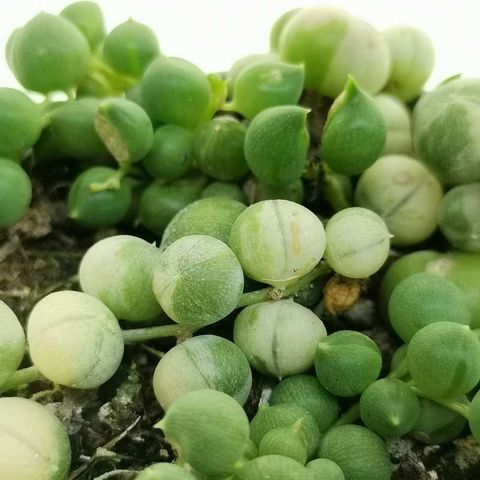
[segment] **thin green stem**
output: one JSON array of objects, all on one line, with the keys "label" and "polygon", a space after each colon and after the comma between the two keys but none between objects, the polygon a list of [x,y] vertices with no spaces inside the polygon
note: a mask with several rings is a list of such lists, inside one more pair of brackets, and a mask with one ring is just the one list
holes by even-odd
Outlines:
[{"label": "thin green stem", "polygon": [[360,412],[359,401],[353,405],[341,416],[339,418],[336,422],[334,422],[330,428],[332,428],[344,425],[351,424],[357,421],[360,417]]},{"label": "thin green stem", "polygon": [[222,108],[226,100],[228,94],[228,90],[227,83],[220,75],[216,74],[208,74],[207,78],[210,84],[212,92],[210,98],[209,106],[207,109],[205,117],[205,121],[208,121],[218,110],[222,110]]},{"label": "thin green stem", "polygon": [[93,192],[101,192],[107,190],[120,190],[121,186],[121,181],[125,175],[127,175],[129,169],[129,165],[125,166],[121,166],[109,179],[103,182],[94,182],[90,184],[90,190]]},{"label": "thin green stem", "polygon": [[237,306],[239,308],[247,306],[266,301],[273,300],[280,295],[281,291],[272,287],[268,287],[262,289],[251,292],[243,293],[240,298],[239,302]]},{"label": "thin green stem", "polygon": [[75,89],[70,89],[65,92],[67,96],[68,101],[74,101],[76,97],[76,93]]},{"label": "thin green stem", "polygon": [[236,108],[234,102],[230,101],[231,102],[226,102],[221,106],[220,110],[228,112],[236,112]]},{"label": "thin green stem", "polygon": [[112,68],[107,64],[97,57],[93,57],[90,63],[90,65],[94,72],[102,74],[106,76],[111,80],[118,82],[126,89],[128,89],[134,86],[138,83],[138,80],[128,75],[123,74],[117,71]]},{"label": "thin green stem", "polygon": [[43,377],[35,366],[31,366],[24,369],[19,370],[14,373],[6,383],[1,386],[0,390],[0,394],[17,388],[23,385],[42,379]]},{"label": "thin green stem", "polygon": [[87,79],[95,84],[99,87],[105,92],[110,92],[112,95],[117,92],[115,92],[112,86],[105,77],[104,75],[99,72],[94,71],[96,72],[89,72],[87,75]]},{"label": "thin green stem", "polygon": [[439,399],[428,395],[423,392],[416,386],[410,383],[410,386],[417,396],[430,400],[448,408],[453,411],[468,419],[469,404],[464,404],[460,402],[454,400],[446,399]]},{"label": "thin green stem", "polygon": [[146,341],[161,338],[171,337],[184,338],[192,335],[196,330],[176,324],[168,325],[123,330],[123,335],[125,343],[134,343]]},{"label": "thin green stem", "polygon": [[[269,300],[273,301],[291,296],[308,285],[317,278],[327,275],[331,270],[329,266],[323,261],[309,273],[293,284],[282,290],[271,287],[248,293],[242,295],[239,302],[238,307],[241,307]],[[123,333],[125,343],[132,343],[167,337],[185,338],[190,336],[197,330],[176,324],[143,328],[124,330]]]},{"label": "thin green stem", "polygon": [[330,267],[326,262],[322,262],[310,272],[296,281],[296,282],[282,289],[273,287],[269,287],[255,291],[242,294],[238,304],[238,308],[247,306],[266,301],[275,301],[292,296],[296,293],[309,285],[318,278],[327,276],[331,271]]}]

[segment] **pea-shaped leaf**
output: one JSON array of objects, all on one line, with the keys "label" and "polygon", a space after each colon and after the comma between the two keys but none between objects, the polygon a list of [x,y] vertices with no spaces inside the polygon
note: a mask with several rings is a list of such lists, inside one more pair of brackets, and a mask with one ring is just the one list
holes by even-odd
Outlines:
[{"label": "pea-shaped leaf", "polygon": [[87,389],[98,387],[111,378],[119,366],[123,356],[124,346],[123,335],[117,320],[111,311],[98,299],[85,293],[73,291],[62,291],[49,294],[37,303],[31,313],[29,318],[27,335],[30,355],[34,364],[43,375],[53,382],[74,388]]},{"label": "pea-shaped leaf", "polygon": [[320,457],[329,459],[338,464],[345,476],[345,480],[390,480],[392,472],[392,468],[387,447],[384,441],[377,435],[370,430],[364,427],[355,425],[344,425],[329,430],[322,440],[319,452]]},{"label": "pea-shaped leaf", "polygon": [[[161,308],[156,300],[151,287],[154,267],[160,251],[153,245],[139,238],[128,235],[116,235],[101,240],[93,245],[85,254],[80,264],[79,271],[79,280],[83,291],[100,299],[119,319],[136,322],[150,320],[161,312]],[[97,267],[102,263],[102,269]]]},{"label": "pea-shaped leaf", "polygon": [[193,162],[193,136],[190,131],[181,127],[173,125],[166,125],[157,129],[154,134],[152,148],[143,161],[146,169],[154,178],[160,178],[169,181],[174,180],[183,176],[191,169]]},{"label": "pea-shaped leaf", "polygon": [[471,320],[471,313],[464,293],[453,283],[437,275],[426,273],[418,273],[410,276],[398,284],[390,297],[388,308],[390,322],[395,331],[405,342],[409,342],[416,332],[428,324],[443,321],[455,322],[464,325],[469,325]]},{"label": "pea-shaped leaf", "polygon": [[409,102],[419,96],[424,85],[430,76],[434,67],[435,53],[432,43],[425,33],[416,28],[408,26],[396,26],[383,31],[382,35],[388,47],[391,61],[391,68],[389,78],[385,90],[391,93],[404,101]]},{"label": "pea-shaped leaf", "polygon": [[252,366],[264,374],[281,378],[286,376],[305,372],[312,367],[318,342],[326,336],[326,330],[321,320],[310,310],[290,300],[282,300],[275,302],[263,302],[248,306],[236,317],[234,328],[234,341],[244,353]]},{"label": "pea-shaped leaf", "polygon": [[95,52],[105,37],[105,27],[103,14],[98,4],[92,1],[80,0],[70,4],[61,11],[60,15],[70,21],[78,27],[88,41],[92,50]]},{"label": "pea-shaped leaf", "polygon": [[387,46],[380,33],[367,23],[337,7],[320,5],[301,9],[286,22],[279,39],[279,53],[282,58],[292,63],[305,63],[305,85],[307,89],[314,90],[333,99],[340,94],[349,75],[353,76],[362,88],[372,94],[378,93],[386,83],[389,73],[390,61]]},{"label": "pea-shaped leaf", "polygon": [[434,90],[422,96],[415,106],[413,117],[413,136],[415,153],[438,177],[445,184],[452,185],[475,182],[480,180],[480,140],[474,132],[478,131],[480,120],[480,79],[454,79],[441,85]]},{"label": "pea-shaped leaf", "polygon": [[387,271],[379,289],[381,309],[386,318],[388,307],[388,300],[395,287],[403,280],[412,274],[426,271],[443,277],[449,280],[462,290],[472,314],[470,328],[475,329],[480,327],[480,277],[478,273],[480,266],[480,255],[472,253],[454,252],[443,254],[430,250],[424,250],[405,255],[396,261]]},{"label": "pea-shaped leaf", "polygon": [[[455,438],[461,433],[465,426],[466,422],[466,418],[462,415],[434,401],[423,398],[419,398],[420,406],[420,412],[416,423],[410,435],[414,438],[428,445],[436,445],[452,441]],[[464,396],[454,399],[458,402],[467,406],[470,401]]]},{"label": "pea-shaped leaf", "polygon": [[157,37],[153,31],[147,26],[131,19],[129,19],[112,30],[105,39],[103,46],[103,58],[116,70],[122,73],[130,75],[135,78],[140,78],[147,67],[160,53]]},{"label": "pea-shaped leaf", "polygon": [[68,204],[69,216],[82,225],[88,228],[107,228],[115,225],[126,216],[130,208],[132,200],[131,186],[124,179],[116,186],[97,191],[94,185],[111,181],[117,174],[116,170],[106,167],[94,167],[84,171],[73,183],[68,196]]},{"label": "pea-shaped leaf", "polygon": [[198,176],[196,177],[186,177],[167,184],[161,180],[153,181],[142,193],[140,199],[138,217],[137,221],[160,237],[169,223],[175,216],[179,212],[188,205],[198,199],[203,188],[207,182],[205,177]]},{"label": "pea-shaped leaf", "polygon": [[369,167],[378,159],[384,148],[386,139],[386,126],[381,112],[376,105],[372,97],[358,87],[354,80],[350,77],[342,94],[337,98],[329,111],[326,124],[322,133],[321,144],[321,154],[323,159],[334,172],[346,175],[357,175]]},{"label": "pea-shaped leaf", "polygon": [[242,406],[249,396],[252,384],[252,374],[247,359],[240,349],[233,343],[221,337],[213,335],[201,335],[189,339],[179,344],[167,352],[161,359],[156,368],[153,380],[153,384],[155,395],[162,407],[166,410],[173,404],[176,399],[190,391],[208,388],[224,392],[236,399]]},{"label": "pea-shaped leaf", "polygon": [[215,179],[225,181],[236,181],[242,178],[248,171],[248,166],[245,158],[244,147],[247,128],[232,116],[222,116],[211,120],[200,126],[194,134],[193,151],[195,165],[204,173]]},{"label": "pea-shaped leaf", "polygon": [[240,404],[225,393],[213,390],[197,390],[185,394],[174,402],[162,420],[157,426],[163,430],[167,439],[178,451],[182,459],[189,464],[195,470],[206,476],[221,478],[232,474],[236,465],[241,459],[248,445],[249,429],[247,416]]},{"label": "pea-shaped leaf", "polygon": [[439,220],[439,226],[443,234],[455,248],[466,251],[473,252],[480,252],[480,182],[464,185],[455,187],[448,192],[443,199],[440,207]]},{"label": "pea-shaped leaf", "polygon": [[464,394],[471,390],[480,380],[480,343],[477,337],[468,326],[446,321],[426,325],[414,335],[408,346],[407,355],[409,372],[417,387],[428,396],[435,398],[448,398]]},{"label": "pea-shaped leaf", "polygon": [[42,12],[29,21],[21,30],[15,32],[9,53],[10,65],[17,80],[27,89],[45,93],[61,90],[66,92],[79,84],[86,74],[91,54],[89,45],[86,39],[79,29],[68,20],[60,16],[53,15]]},{"label": "pea-shaped leaf", "polygon": [[244,185],[244,189],[249,199],[249,203],[254,203],[266,200],[273,200],[278,199],[287,200],[301,204],[303,202],[304,194],[304,188],[302,180],[300,179],[287,186],[280,187],[267,184],[255,178],[250,178]]},{"label": "pea-shaped leaf", "polygon": [[382,358],[378,346],[367,336],[355,331],[342,330],[334,333],[321,340],[318,346],[315,361],[315,369],[319,380],[323,387],[333,394],[341,397],[352,396],[359,394],[379,377],[382,364]]},{"label": "pea-shaped leaf", "polygon": [[480,394],[478,391],[473,399],[468,410],[468,420],[470,428],[474,437],[479,444],[480,442]]},{"label": "pea-shaped leaf", "polygon": [[388,155],[380,158],[362,174],[356,188],[355,195],[355,205],[369,209],[377,213],[385,222],[390,232],[393,236],[391,240],[393,245],[412,245],[425,240],[437,229],[438,212],[443,194],[443,190],[439,181],[422,163],[410,157],[403,155]]},{"label": "pea-shaped leaf", "polygon": [[229,198],[213,197],[198,200],[187,206],[179,212],[168,225],[163,235],[160,248],[163,250],[179,238],[189,235],[207,235],[228,243],[232,226],[238,216],[245,210],[246,206],[238,201]]},{"label": "pea-shaped leaf", "polygon": [[25,335],[22,327],[18,319],[15,314],[4,302],[0,300],[0,388],[15,372],[20,365],[25,353]]},{"label": "pea-shaped leaf", "polygon": [[301,177],[305,164],[309,142],[309,137],[306,124],[306,118],[309,110],[296,106],[278,106],[264,110],[254,118],[248,129],[245,140],[245,156],[248,164],[253,173],[261,180],[267,184],[278,186],[286,186],[293,183]]},{"label": "pea-shaped leaf", "polygon": [[316,419],[320,432],[324,432],[337,418],[339,410],[338,402],[336,397],[323,388],[316,377],[312,375],[302,374],[298,374],[283,379],[279,384],[274,387],[270,400],[270,405],[285,404],[295,404],[304,408]]},{"label": "pea-shaped leaf", "polygon": [[234,83],[238,77],[245,69],[254,64],[258,62],[269,61],[277,61],[281,59],[277,54],[273,53],[265,53],[263,54],[250,54],[240,58],[234,62],[227,74],[227,78],[228,88],[230,92],[232,92]]},{"label": "pea-shaped leaf", "polygon": [[390,94],[383,93],[373,97],[376,105],[382,113],[385,122],[386,130],[386,140],[382,155],[393,154],[400,154],[411,155],[413,151],[411,125],[411,116],[410,112],[405,104]]},{"label": "pea-shaped leaf", "polygon": [[250,436],[253,442],[258,446],[266,434],[274,429],[281,427],[289,427],[296,424],[302,439],[307,448],[307,455],[309,459],[316,453],[320,440],[320,434],[315,420],[308,411],[303,408],[293,404],[279,404],[281,405],[269,406],[261,405],[257,413],[250,423]]},{"label": "pea-shaped leaf", "polygon": [[231,480],[261,480],[271,478],[277,480],[313,480],[312,474],[300,463],[288,457],[280,455],[266,455],[254,459],[247,463],[235,473]]},{"label": "pea-shaped leaf", "polygon": [[212,92],[211,85],[206,75],[195,65],[183,59],[168,57],[160,57],[153,61],[146,70],[141,83],[141,92],[143,101],[152,118],[158,123],[178,125],[186,128],[193,129],[207,116]]},{"label": "pea-shaped leaf", "polygon": [[326,240],[325,258],[333,269],[338,273],[350,278],[366,278],[379,270],[387,259],[390,248],[390,234],[385,223],[376,213],[364,208],[352,207],[340,211],[330,218],[325,229],[327,241]]},{"label": "pea-shaped leaf", "polygon": [[50,122],[50,126],[49,130],[53,140],[60,150],[66,155],[73,158],[81,160],[93,160],[103,155],[107,155],[107,150],[101,140],[94,126],[94,121],[100,101],[92,98],[82,98],[72,102],[68,102],[53,109],[49,114]]},{"label": "pea-shaped leaf", "polygon": [[311,471],[314,476],[314,480],[345,480],[344,474],[340,467],[334,462],[331,460],[323,458],[313,460],[307,464],[307,469]]},{"label": "pea-shaped leaf", "polygon": [[323,255],[325,247],[325,235],[323,225],[316,215],[303,206],[296,203],[284,200],[266,200],[252,205],[242,212],[234,223],[231,231],[229,244],[236,254],[246,274],[253,279],[279,287],[284,287],[310,272],[319,262]]},{"label": "pea-shaped leaf", "polygon": [[281,15],[274,23],[271,30],[270,37],[270,47],[272,52],[277,51],[279,47],[281,34],[282,34],[288,21],[298,12],[300,11],[300,8],[296,8],[288,11]]},{"label": "pea-shaped leaf", "polygon": [[240,263],[230,248],[220,240],[203,235],[190,235],[178,239],[162,252],[158,260],[153,279],[153,286],[154,294],[167,315],[179,324],[196,328],[217,322],[232,312],[238,304],[240,296],[243,291],[244,278]]},{"label": "pea-shaped leaf", "polygon": [[219,181],[210,183],[201,193],[201,198],[228,198],[242,203],[246,203],[245,195],[241,188],[237,184],[228,182],[217,182]]},{"label": "pea-shaped leaf", "polygon": [[360,413],[362,420],[366,426],[376,433],[386,438],[403,436],[413,429],[420,414],[420,406],[416,395],[409,385],[399,380],[391,378],[387,378],[378,380],[367,387],[362,394],[360,400]]},{"label": "pea-shaped leaf", "polygon": [[14,89],[2,87],[0,90],[0,111],[2,112],[0,118],[0,156],[8,158],[15,161],[20,160],[23,154],[34,145],[40,136],[42,128],[42,120],[40,108],[27,95],[20,91]]},{"label": "pea-shaped leaf", "polygon": [[62,424],[51,411],[33,400],[11,397],[13,398],[0,398],[0,446],[2,453],[0,460],[0,478],[5,479],[32,480],[41,478],[54,480],[67,478],[70,469],[71,451],[68,435]]},{"label": "pea-shaped leaf", "polygon": [[11,160],[0,158],[0,205],[3,205],[0,209],[0,229],[11,226],[18,222],[26,213],[30,204],[32,196],[32,187],[30,179],[27,174],[21,166]]},{"label": "pea-shaped leaf", "polygon": [[293,459],[305,466],[307,459],[307,449],[302,437],[301,428],[301,424],[303,420],[300,420],[288,427],[278,427],[268,432],[262,439],[259,446],[259,456],[272,455],[282,455]]},{"label": "pea-shaped leaf", "polygon": [[242,71],[236,80],[233,87],[233,101],[231,109],[240,113],[250,119],[262,111],[268,108],[281,105],[297,105],[303,90],[304,74],[304,69],[303,65],[296,65],[278,61],[259,61],[248,67]]}]

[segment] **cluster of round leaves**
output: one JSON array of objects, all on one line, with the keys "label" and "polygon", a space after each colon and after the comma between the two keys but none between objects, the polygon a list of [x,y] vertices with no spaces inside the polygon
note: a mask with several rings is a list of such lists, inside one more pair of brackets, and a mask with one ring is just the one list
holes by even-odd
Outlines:
[{"label": "cluster of round leaves", "polygon": [[[381,302],[385,308],[384,312],[392,328],[405,343],[396,353],[392,366],[395,376],[410,384],[419,399],[415,402],[409,391],[410,400],[404,402],[404,410],[396,412],[397,427],[406,429],[411,421],[409,433],[420,440],[431,444],[447,442],[456,437],[463,428],[467,418],[474,437],[478,438],[478,414],[475,409],[475,399],[470,403],[467,396],[471,398],[480,379],[480,343],[478,339],[478,277],[476,273],[480,259],[474,255],[459,253],[444,255],[430,251],[420,251],[400,258],[388,271],[380,288]],[[396,399],[407,398],[406,383],[401,386],[396,379],[396,385],[390,384],[391,389],[397,389]],[[402,415],[405,422],[402,428]]]},{"label": "cluster of round leaves", "polygon": [[[43,12],[12,33],[6,51],[9,66],[23,87],[46,95],[59,90],[68,93],[69,101],[35,103],[20,91],[0,87],[0,203],[10,205],[0,211],[0,228],[13,225],[23,217],[32,197],[31,181],[18,163],[33,150],[34,161],[47,162],[69,157],[82,170],[71,187],[68,202],[70,216],[87,228],[105,228],[126,220],[141,223],[161,239],[160,248],[134,236],[119,235],[97,242],[82,259],[79,275],[82,291],[54,292],[37,303],[29,317],[27,335],[33,368],[53,383],[81,389],[98,387],[110,379],[121,362],[126,342],[162,336],[161,329],[121,331],[119,321],[148,322],[165,313],[174,323],[174,336],[188,335],[229,316],[242,305],[233,322],[233,342],[214,335],[198,335],[178,344],[160,359],[153,380],[155,394],[166,415],[158,425],[178,454],[178,465],[160,464],[147,468],[138,478],[261,480],[265,478],[310,480],[389,479],[391,467],[384,438],[409,435],[431,444],[454,439],[468,419],[473,435],[480,440],[480,393],[470,402],[466,397],[480,381],[480,342],[472,328],[480,322],[478,271],[467,265],[474,256],[440,258],[428,251],[406,261],[406,270],[387,274],[382,287],[389,323],[405,344],[398,350],[390,376],[379,380],[383,360],[377,344],[360,332],[343,330],[328,335],[320,317],[292,299],[250,301],[258,292],[244,293],[246,278],[270,286],[268,294],[281,294],[314,272],[323,256],[334,271],[349,278],[367,278],[382,268],[392,243],[403,247],[428,239],[438,225],[453,247],[479,253],[480,215],[479,170],[478,140],[474,138],[479,94],[478,80],[451,80],[418,100],[413,113],[413,141],[408,103],[418,98],[434,64],[430,41],[416,29],[401,26],[379,33],[366,23],[334,7],[313,7],[288,11],[272,27],[270,54],[245,56],[233,65],[226,82],[217,75],[207,75],[187,60],[161,55],[156,35],[146,26],[129,19],[106,34],[102,13],[96,4],[81,0],[54,16]],[[70,450],[66,433],[54,416],[36,403],[18,398],[0,399],[0,444],[7,455],[0,463],[1,478],[63,480],[69,468]],[[322,141],[317,154],[323,165],[322,193],[336,212],[324,225],[314,213],[302,206],[304,174],[309,175],[310,142],[309,109],[298,105],[304,88],[333,99],[323,130],[312,133]],[[16,316],[0,302],[0,389],[7,388],[25,354],[25,336]],[[243,408],[252,387],[252,370],[280,380],[250,423]],[[339,420],[338,397],[358,397],[359,402]],[[344,424],[359,417],[365,426]],[[444,196],[442,188],[457,185]],[[24,425],[11,424],[20,417]]]},{"label": "cluster of round leaves", "polygon": [[[11,114],[2,117],[0,156],[19,160],[33,148],[35,161],[56,161],[63,158],[75,159],[82,170],[72,186],[68,201],[70,216],[86,228],[108,228],[123,221],[141,224],[160,237],[175,213],[204,195],[208,181],[225,182],[225,188],[215,190],[215,195],[243,198],[238,182],[247,190],[250,181],[257,185],[251,201],[280,198],[303,201],[302,176],[308,166],[309,133],[307,127],[308,109],[297,105],[305,87],[334,99],[324,130],[313,133],[321,138],[320,155],[327,169],[326,182],[331,174],[350,176],[360,174],[383,153],[411,153],[409,112],[402,103],[418,96],[433,67],[433,52],[428,39],[416,29],[401,27],[380,33],[369,25],[338,8],[314,7],[289,11],[274,24],[271,35],[271,53],[244,57],[235,63],[224,82],[217,74],[207,75],[187,60],[162,55],[155,33],[148,27],[130,19],[106,33],[102,11],[94,2],[80,1],[67,6],[59,15],[41,13],[11,34],[6,50],[7,61],[21,86],[47,95],[56,91],[68,92],[72,100],[36,105],[20,92],[10,90],[4,102]],[[25,194],[4,222],[7,227],[23,216],[30,198]],[[325,188],[324,197],[337,208],[334,196]],[[383,89],[387,92],[375,97]]]},{"label": "cluster of round leaves", "polygon": [[[341,472],[347,478],[365,478],[373,465],[380,479],[389,477],[390,468],[386,448],[380,437],[400,436],[409,433],[428,442],[448,440],[457,435],[464,422],[434,401],[464,403],[463,395],[471,390],[480,379],[480,345],[476,336],[468,327],[471,314],[465,303],[463,294],[455,285],[433,274],[417,274],[400,283],[389,298],[391,324],[408,343],[406,351],[407,371],[413,382],[412,386],[395,378],[378,379],[382,364],[380,350],[370,338],[356,331],[340,331],[327,336],[322,322],[312,311],[290,300],[255,303],[238,313],[234,326],[234,343],[213,335],[200,335],[178,345],[161,358],[154,377],[155,394],[167,414],[161,426],[184,462],[205,475],[233,474],[242,479],[258,470],[258,475],[273,474],[281,461],[289,475],[308,475],[304,469],[326,468]],[[243,282],[241,266],[232,251],[221,240],[204,235],[187,235],[175,241],[163,251],[135,237],[117,236],[100,241],[89,250],[80,267],[81,288],[90,293],[59,292],[48,295],[36,305],[29,318],[28,333],[30,355],[36,368],[51,381],[76,388],[92,388],[100,385],[113,375],[121,360],[128,331],[122,334],[116,316],[133,321],[142,321],[161,312],[156,295],[165,296],[164,309],[172,308],[170,315],[182,325],[198,329],[201,324],[191,322],[196,316],[174,317],[181,311],[198,312],[208,304],[208,314],[223,317],[221,288],[213,303],[208,297],[212,288],[224,287],[214,279],[222,267],[233,276],[238,267]],[[233,448],[227,442],[214,461],[203,465],[205,438],[217,438],[216,417],[210,417],[202,430],[183,412],[173,424],[168,423],[170,412],[187,400],[189,394],[209,389],[217,390],[235,404],[238,419],[246,414],[239,406],[247,400],[252,380],[251,367],[264,374],[283,379],[272,392],[269,406],[261,407],[243,441],[232,419],[225,420],[233,429]],[[24,354],[23,331],[13,314],[5,306],[5,340],[2,349],[13,364],[5,363],[4,379],[12,376]],[[353,397],[360,394],[359,414],[369,430],[359,426],[334,426],[339,409],[336,397]],[[209,286],[199,297],[193,298],[193,287]],[[473,408],[469,420],[476,435],[476,419]],[[233,288],[226,288],[236,299],[232,309],[238,304],[238,295]],[[191,302],[174,302],[186,293]],[[222,409],[212,400],[208,400],[217,414]],[[316,377],[304,374],[315,365]],[[98,270],[98,263],[107,259],[104,269]],[[317,453],[326,463],[312,460]],[[210,323],[214,317],[203,316],[203,321]],[[157,274],[161,287],[154,287]],[[260,457],[252,459],[255,447]],[[200,407],[202,403],[197,399],[192,401]],[[171,254],[178,248],[179,256]]]},{"label": "cluster of round leaves", "polygon": [[[237,309],[244,293],[244,275],[279,289],[290,287],[317,268],[329,241],[321,222],[312,212],[297,203],[281,200],[267,200],[248,207],[233,199],[212,197],[199,200],[182,210],[169,225],[160,248],[136,237],[125,235],[109,237],[94,244],[86,253],[79,266],[80,285],[84,293],[66,291],[49,294],[34,306],[28,321],[29,352],[35,367],[46,377],[56,383],[77,388],[95,388],[108,380],[117,369],[123,355],[124,339],[117,319],[132,322],[152,321],[163,312],[183,330],[191,332],[223,319]],[[322,321],[310,310],[288,299],[276,302],[258,301],[242,310],[235,321],[234,342],[250,364],[261,372],[278,378],[304,372],[313,366],[317,345],[326,335]],[[243,401],[250,380],[246,378],[236,386],[227,378],[225,382]],[[371,263],[372,272],[379,268],[384,259]]]},{"label": "cluster of round leaves", "polygon": [[[395,245],[412,245],[426,240],[438,225],[453,247],[478,252],[478,184],[458,186],[442,200],[442,187],[430,170],[446,185],[476,181],[478,162],[470,132],[475,130],[477,80],[452,80],[423,97],[415,108],[412,141],[409,109],[403,104],[419,97],[433,67],[434,54],[430,42],[421,31],[408,27],[395,27],[381,33],[337,7],[313,7],[289,11],[272,26],[271,53],[245,57],[235,63],[224,82],[218,75],[207,75],[186,60],[162,55],[152,29],[130,19],[106,34],[102,12],[92,2],[76,2],[57,15],[41,13],[11,35],[6,49],[8,64],[23,87],[46,94],[58,90],[77,93],[74,100],[37,105],[18,90],[1,89],[0,100],[3,110],[0,157],[18,161],[33,148],[35,160],[43,161],[66,157],[81,161],[84,169],[72,186],[68,201],[70,216],[88,228],[111,227],[123,221],[141,224],[160,237],[175,213],[208,193],[209,180],[225,182],[225,189],[215,190],[215,194],[244,200],[238,181],[247,192],[250,181],[257,184],[249,202],[271,198],[303,199],[302,175],[308,171],[309,134],[307,124],[309,110],[297,105],[304,87],[334,99],[322,131],[312,133],[321,138],[319,155],[325,168],[323,196],[337,210],[354,205],[373,210],[384,219]],[[6,181],[0,185],[0,198],[12,198],[12,187],[21,192],[0,215],[0,226],[11,226],[23,216],[31,199],[31,188],[21,169],[5,165]],[[437,125],[453,124],[455,115],[464,119],[454,131],[444,132]],[[362,174],[353,198],[349,177]],[[453,146],[468,144],[468,159]],[[214,117],[215,111],[236,112],[242,119],[226,114]],[[409,157],[413,154],[429,168]]]},{"label": "cluster of round leaves", "polygon": [[[239,307],[244,288],[244,274],[281,290],[292,286],[316,268],[323,255],[328,238],[320,220],[306,208],[296,203],[283,200],[266,200],[247,208],[237,200],[222,198],[204,198],[189,206],[172,220],[161,248],[133,236],[119,235],[100,240],[88,250],[80,264],[79,277],[83,292],[62,291],[49,294],[37,303],[29,316],[27,334],[30,356],[35,369],[44,377],[56,384],[82,389],[97,388],[111,378],[122,360],[125,343],[135,338],[135,330],[123,332],[117,319],[133,322],[152,320],[163,312],[178,324],[177,332],[187,333],[223,319]],[[239,312],[234,323],[234,343],[213,335],[196,336],[172,349],[160,360],[153,379],[155,394],[168,416],[189,393],[212,389],[217,390],[245,416],[240,404],[246,402],[252,383],[251,367],[262,373],[280,379],[294,374],[310,393],[312,398],[299,399],[290,416],[296,425],[281,423],[275,426],[287,428],[285,432],[272,432],[261,445],[263,433],[252,439],[256,449],[261,449],[260,471],[276,468],[264,463],[269,455],[278,455],[292,468],[304,473],[306,460],[313,458],[319,446],[320,432],[330,426],[338,414],[337,392],[326,378],[319,374],[321,381],[301,374],[321,364],[322,342],[331,341],[320,318],[311,311],[290,299],[255,302]],[[189,465],[205,475],[220,475],[238,465],[245,445],[234,433],[234,447],[226,447],[227,466],[223,466],[221,457],[205,466],[201,464],[206,455],[196,448],[183,446],[182,421],[188,422],[182,414],[172,430],[164,429],[167,437]],[[24,353],[23,331],[15,318],[18,332],[6,337],[4,351],[13,365],[5,364],[5,381],[12,377]],[[276,394],[279,411],[287,410],[282,399],[295,394],[297,387],[287,385]],[[377,349],[364,363],[376,379],[381,359]],[[283,439],[289,442],[292,432],[298,448],[296,460],[289,458],[282,446]],[[250,478],[248,473],[253,466],[249,463],[236,473],[240,478]],[[226,214],[220,218],[212,213],[208,222],[208,213],[223,210]],[[219,435],[214,422],[208,420],[212,434]],[[369,345],[374,343],[360,333],[353,332]],[[354,339],[345,345],[346,350],[354,348]],[[342,353],[333,363],[341,363]],[[272,250],[276,256],[265,258]],[[201,434],[195,436],[195,441],[203,439]]]}]

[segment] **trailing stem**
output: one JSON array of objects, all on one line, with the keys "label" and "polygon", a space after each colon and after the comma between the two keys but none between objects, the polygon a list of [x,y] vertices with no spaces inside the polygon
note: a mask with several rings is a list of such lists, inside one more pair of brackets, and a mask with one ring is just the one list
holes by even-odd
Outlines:
[{"label": "trailing stem", "polygon": [[10,378],[7,382],[0,387],[0,394],[10,390],[12,390],[32,382],[43,379],[43,377],[35,366],[32,366],[16,371]]},{"label": "trailing stem", "polygon": [[322,262],[310,272],[292,284],[282,289],[273,287],[269,287],[259,290],[242,294],[239,301],[238,308],[247,306],[266,301],[275,301],[292,296],[299,291],[308,286],[315,280],[322,277],[326,277],[332,270],[326,262]]}]

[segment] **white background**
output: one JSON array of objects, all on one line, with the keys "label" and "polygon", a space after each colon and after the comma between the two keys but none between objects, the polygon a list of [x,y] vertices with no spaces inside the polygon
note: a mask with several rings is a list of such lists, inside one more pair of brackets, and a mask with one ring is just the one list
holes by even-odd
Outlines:
[{"label": "white background", "polygon": [[[236,59],[246,54],[267,51],[270,28],[275,19],[284,12],[292,8],[307,5],[300,0],[174,0],[99,0],[109,29],[131,17],[150,26],[158,35],[162,52],[168,55],[184,57],[195,63],[207,72],[227,70]],[[367,21],[380,30],[393,25],[404,24],[422,28],[430,37],[435,45],[437,56],[434,73],[428,85],[433,86],[453,74],[462,73],[467,76],[480,76],[480,0],[338,0],[325,3],[339,5]],[[0,86],[18,86],[15,80],[9,71],[3,54],[9,33],[15,28],[22,25],[42,9],[50,13],[57,13],[69,2],[58,0],[0,0]]]}]

